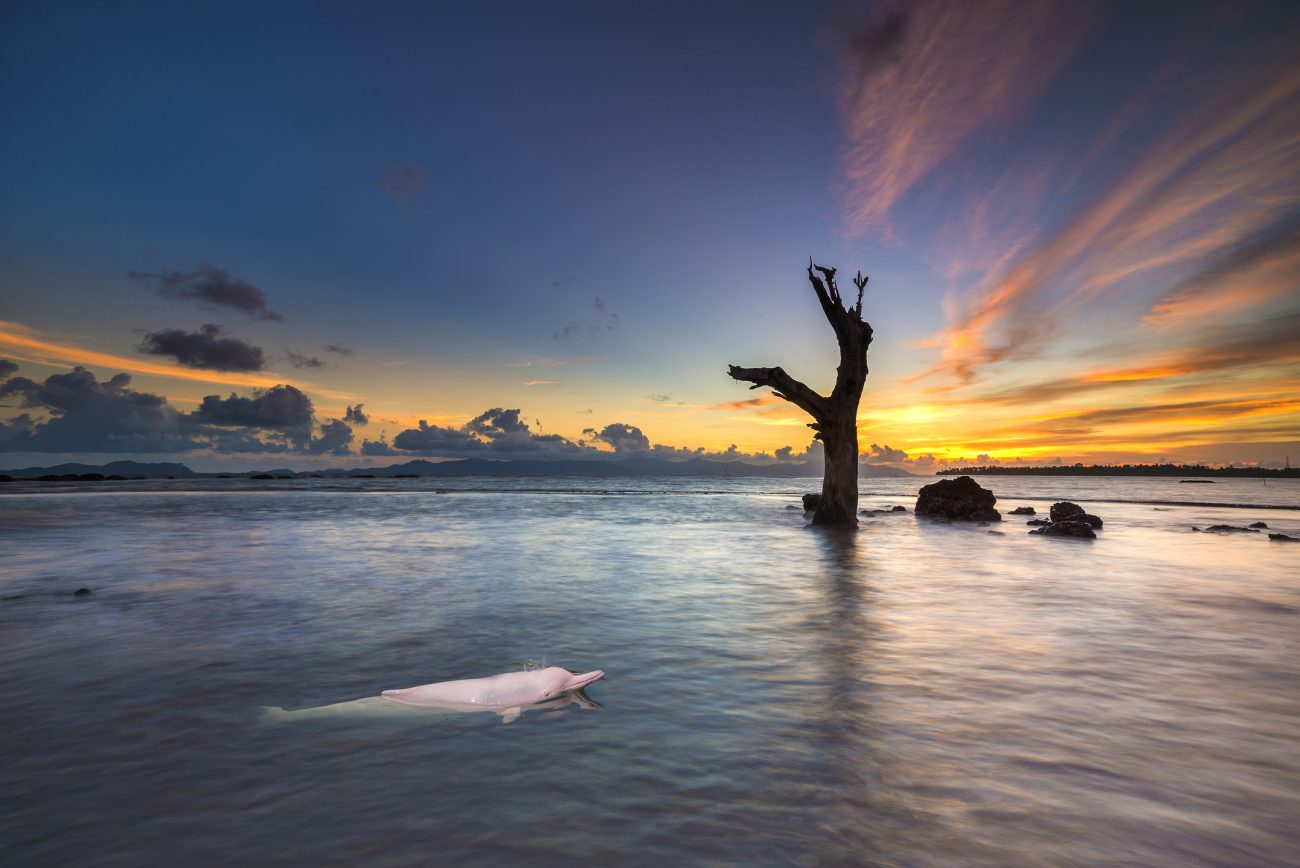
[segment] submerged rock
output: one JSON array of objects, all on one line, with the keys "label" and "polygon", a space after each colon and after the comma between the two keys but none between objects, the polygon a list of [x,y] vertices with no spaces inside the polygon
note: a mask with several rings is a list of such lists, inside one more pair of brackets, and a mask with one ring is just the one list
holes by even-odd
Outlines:
[{"label": "submerged rock", "polygon": [[1041,519],[1034,519],[1026,522],[1027,525],[1032,526],[1046,526],[1052,524],[1051,520]]},{"label": "submerged rock", "polygon": [[893,512],[907,512],[906,507],[899,505],[894,505],[890,511]]},{"label": "submerged rock", "polygon": [[992,491],[983,488],[969,476],[962,476],[955,479],[947,479],[921,487],[914,510],[917,515],[921,515],[959,520],[988,521],[1001,521],[1001,515],[994,507],[996,497]]},{"label": "submerged rock", "polygon": [[1053,504],[1050,509],[1049,514],[1050,519],[1054,522],[1066,520],[1079,515],[1085,514],[1085,510],[1078,505],[1072,502],[1065,501]]},{"label": "submerged rock", "polygon": [[811,512],[816,510],[820,503],[821,497],[820,493],[812,493],[802,495],[803,508],[805,512]]},{"label": "submerged rock", "polygon": [[1030,532],[1032,534],[1096,539],[1096,533],[1091,525],[1084,521],[1064,520],[1051,523]]},{"label": "submerged rock", "polygon": [[1257,521],[1247,526],[1253,529],[1266,529],[1269,527],[1266,523],[1261,521]]},{"label": "submerged rock", "polygon": [[1220,533],[1234,533],[1247,532],[1258,533],[1259,531],[1253,528],[1247,527],[1240,527],[1223,524],[1219,524],[1210,526],[1204,529],[1204,532]]},{"label": "submerged rock", "polygon": [[91,593],[90,589],[82,587],[73,592],[73,596],[78,597],[82,597],[87,596]]},{"label": "submerged rock", "polygon": [[1300,542],[1300,538],[1294,537],[1281,533],[1271,533],[1267,535],[1271,541],[1282,542]]},{"label": "submerged rock", "polygon": [[1021,506],[1010,511],[1009,515],[1036,515],[1036,511],[1034,507],[1028,506]]}]

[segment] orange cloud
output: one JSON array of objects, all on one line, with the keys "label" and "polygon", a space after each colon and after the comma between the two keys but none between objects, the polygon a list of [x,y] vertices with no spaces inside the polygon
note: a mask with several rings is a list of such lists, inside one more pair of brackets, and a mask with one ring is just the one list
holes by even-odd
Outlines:
[{"label": "orange cloud", "polygon": [[[1300,137],[1300,65],[1291,60],[1282,69],[1263,65],[1225,86],[1219,96],[1194,113],[1064,225],[972,289],[950,325],[930,342],[945,349],[938,363],[914,379],[944,372],[968,383],[983,365],[1035,353],[1064,313],[1075,311],[1100,293],[1123,290],[1135,276],[1161,269],[1191,269],[1211,255],[1230,260],[1234,251],[1250,247],[1257,238],[1289,233],[1292,213],[1300,202],[1300,151],[1288,144]],[[1222,300],[1210,298],[1206,285],[1187,284],[1155,303],[1154,321],[1168,324],[1180,314],[1203,314],[1274,299],[1288,290],[1285,274],[1295,275],[1291,253],[1274,250],[1272,263],[1254,263],[1269,272],[1235,287]]]},{"label": "orange cloud", "polygon": [[211,371],[169,366],[68,345],[55,343],[36,337],[39,333],[19,324],[0,321],[0,346],[11,352],[13,356],[32,363],[58,366],[71,365],[89,365],[117,371],[126,371],[183,380],[205,382],[223,385],[268,388],[279,384],[295,385],[301,388],[304,384],[277,376],[252,373]]}]

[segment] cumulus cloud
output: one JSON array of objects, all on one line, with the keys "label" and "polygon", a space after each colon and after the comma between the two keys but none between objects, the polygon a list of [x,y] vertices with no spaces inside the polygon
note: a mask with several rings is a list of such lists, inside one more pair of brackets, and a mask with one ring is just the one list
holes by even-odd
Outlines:
[{"label": "cumulus cloud", "polygon": [[616,453],[635,452],[642,452],[650,450],[650,443],[648,437],[642,432],[640,428],[622,423],[611,423],[600,430],[592,429],[585,429],[583,433],[614,448]]},{"label": "cumulus cloud", "polygon": [[200,405],[191,415],[195,421],[213,425],[285,430],[309,427],[313,419],[313,406],[310,398],[294,386],[280,384],[270,389],[256,392],[250,398],[232,393],[224,399],[216,395],[206,396]]},{"label": "cumulus cloud", "polygon": [[77,367],[68,373],[51,375],[41,384],[24,377],[13,378],[0,385],[0,399],[18,398],[20,407],[40,411],[45,418],[37,419],[26,413],[0,424],[0,450],[31,452],[172,452],[189,450],[203,445],[185,427],[182,420],[162,396],[132,390],[130,374],[120,373],[103,383],[85,368]]},{"label": "cumulus cloud", "polygon": [[345,414],[343,418],[348,424],[358,426],[363,426],[368,424],[370,420],[369,416],[363,412],[363,404],[358,404],[354,406],[347,406]]},{"label": "cumulus cloud", "polygon": [[887,445],[880,445],[872,443],[867,456],[870,461],[883,463],[902,462],[908,458],[907,453],[903,450],[893,448]]},{"label": "cumulus cloud", "polygon": [[197,332],[188,332],[178,329],[167,329],[147,333],[137,348],[140,352],[151,355],[170,356],[182,365],[193,368],[223,371],[261,371],[265,365],[262,349],[235,338],[223,337],[223,327],[213,324],[203,324]]},{"label": "cumulus cloud", "polygon": [[311,439],[306,451],[313,454],[328,453],[338,455],[344,455],[351,454],[350,445],[354,437],[351,427],[342,420],[330,420],[320,426],[319,435]]},{"label": "cumulus cloud", "polygon": [[234,309],[256,319],[283,320],[282,315],[269,309],[263,290],[243,279],[232,278],[226,270],[214,267],[206,262],[192,270],[157,272],[131,271],[127,276],[152,285],[165,297],[196,300],[205,307]]}]

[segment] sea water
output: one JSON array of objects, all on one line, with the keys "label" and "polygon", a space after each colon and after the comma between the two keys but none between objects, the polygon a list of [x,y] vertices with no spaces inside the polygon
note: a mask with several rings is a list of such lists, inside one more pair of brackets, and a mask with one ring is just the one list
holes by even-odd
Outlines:
[{"label": "sea water", "polygon": [[[1300,537],[1300,483],[1234,479],[1199,486],[1154,479],[980,477],[1004,510],[1071,498],[1106,520],[1097,541],[1030,536],[1020,516],[990,525],[933,523],[911,513],[920,479],[863,480],[863,508],[903,505],[910,511],[865,518],[856,534],[809,530],[797,498],[818,480],[614,479],[222,480],[8,485],[0,496],[0,862],[16,865],[283,864],[456,865],[1300,865],[1300,545],[1270,541],[1265,533],[1197,534],[1192,526],[1262,522]],[[493,714],[313,719],[266,726],[260,707],[315,708],[436,680],[489,675],[532,663],[607,672],[587,693],[600,706],[524,714],[507,725]]]}]

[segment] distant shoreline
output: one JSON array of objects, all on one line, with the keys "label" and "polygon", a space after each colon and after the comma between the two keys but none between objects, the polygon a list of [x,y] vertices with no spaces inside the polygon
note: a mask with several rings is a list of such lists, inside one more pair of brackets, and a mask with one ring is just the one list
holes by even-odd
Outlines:
[{"label": "distant shoreline", "polygon": [[1015,466],[995,466],[988,466],[946,469],[936,472],[938,476],[985,475],[1026,476],[1060,476],[1064,477],[1093,476],[1103,477],[1194,478],[1199,481],[1209,477],[1230,478],[1300,478],[1300,468],[1267,468],[1257,467],[1235,468],[1213,468],[1200,465],[1129,465]]}]

